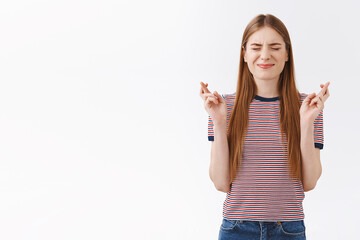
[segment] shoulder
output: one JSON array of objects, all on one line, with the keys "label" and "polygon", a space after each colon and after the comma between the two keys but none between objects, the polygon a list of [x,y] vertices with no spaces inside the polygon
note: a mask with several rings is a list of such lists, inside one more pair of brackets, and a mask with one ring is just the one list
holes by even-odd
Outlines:
[{"label": "shoulder", "polygon": [[235,101],[236,93],[235,91],[234,93],[224,94],[221,95],[225,100],[228,105],[231,104],[229,105],[233,105]]}]

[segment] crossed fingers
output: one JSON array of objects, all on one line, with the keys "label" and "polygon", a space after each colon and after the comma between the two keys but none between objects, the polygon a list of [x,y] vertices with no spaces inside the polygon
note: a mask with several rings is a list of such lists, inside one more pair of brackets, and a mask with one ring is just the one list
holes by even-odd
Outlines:
[{"label": "crossed fingers", "polygon": [[330,95],[328,87],[330,83],[331,82],[328,82],[324,84],[319,85],[323,88],[322,89],[318,94],[317,96],[312,99],[309,105],[310,106],[315,105],[313,104],[318,104],[320,105],[320,109],[323,110],[324,108],[324,104],[327,99]]},{"label": "crossed fingers", "polygon": [[205,101],[212,100],[214,102],[218,103],[218,98],[215,94],[210,92],[207,87],[208,86],[207,82],[205,85],[203,82],[200,82],[201,86],[200,90],[200,94],[201,98]]}]

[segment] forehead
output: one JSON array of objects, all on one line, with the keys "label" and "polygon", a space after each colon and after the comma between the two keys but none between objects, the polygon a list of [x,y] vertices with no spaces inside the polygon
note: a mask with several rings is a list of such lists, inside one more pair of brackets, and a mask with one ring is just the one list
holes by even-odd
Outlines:
[{"label": "forehead", "polygon": [[251,43],[259,43],[261,44],[266,43],[276,43],[274,42],[284,43],[284,41],[282,37],[277,31],[272,28],[268,27],[264,27],[255,32],[249,37],[248,42]]}]

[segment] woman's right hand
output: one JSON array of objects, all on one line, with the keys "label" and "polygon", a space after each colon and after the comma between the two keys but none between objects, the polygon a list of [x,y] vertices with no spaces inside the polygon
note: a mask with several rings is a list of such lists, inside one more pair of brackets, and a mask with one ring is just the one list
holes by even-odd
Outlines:
[{"label": "woman's right hand", "polygon": [[214,123],[214,124],[221,123],[226,123],[227,113],[227,108],[225,100],[222,97],[216,90],[212,93],[207,89],[208,84],[204,84],[203,82],[200,82],[201,87],[200,90],[200,95],[201,97],[204,101],[204,105],[205,109],[210,117],[211,117]]}]

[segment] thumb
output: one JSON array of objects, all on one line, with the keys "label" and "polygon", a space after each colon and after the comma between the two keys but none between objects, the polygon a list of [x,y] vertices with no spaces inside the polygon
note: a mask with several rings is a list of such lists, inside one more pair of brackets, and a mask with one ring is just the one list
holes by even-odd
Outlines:
[{"label": "thumb", "polygon": [[224,102],[224,100],[220,94],[216,91],[212,92],[214,93],[214,95],[218,97],[218,101],[222,103]]},{"label": "thumb", "polygon": [[312,93],[310,94],[305,98],[304,103],[304,104],[308,104],[312,99],[313,98],[316,96],[316,93]]}]

